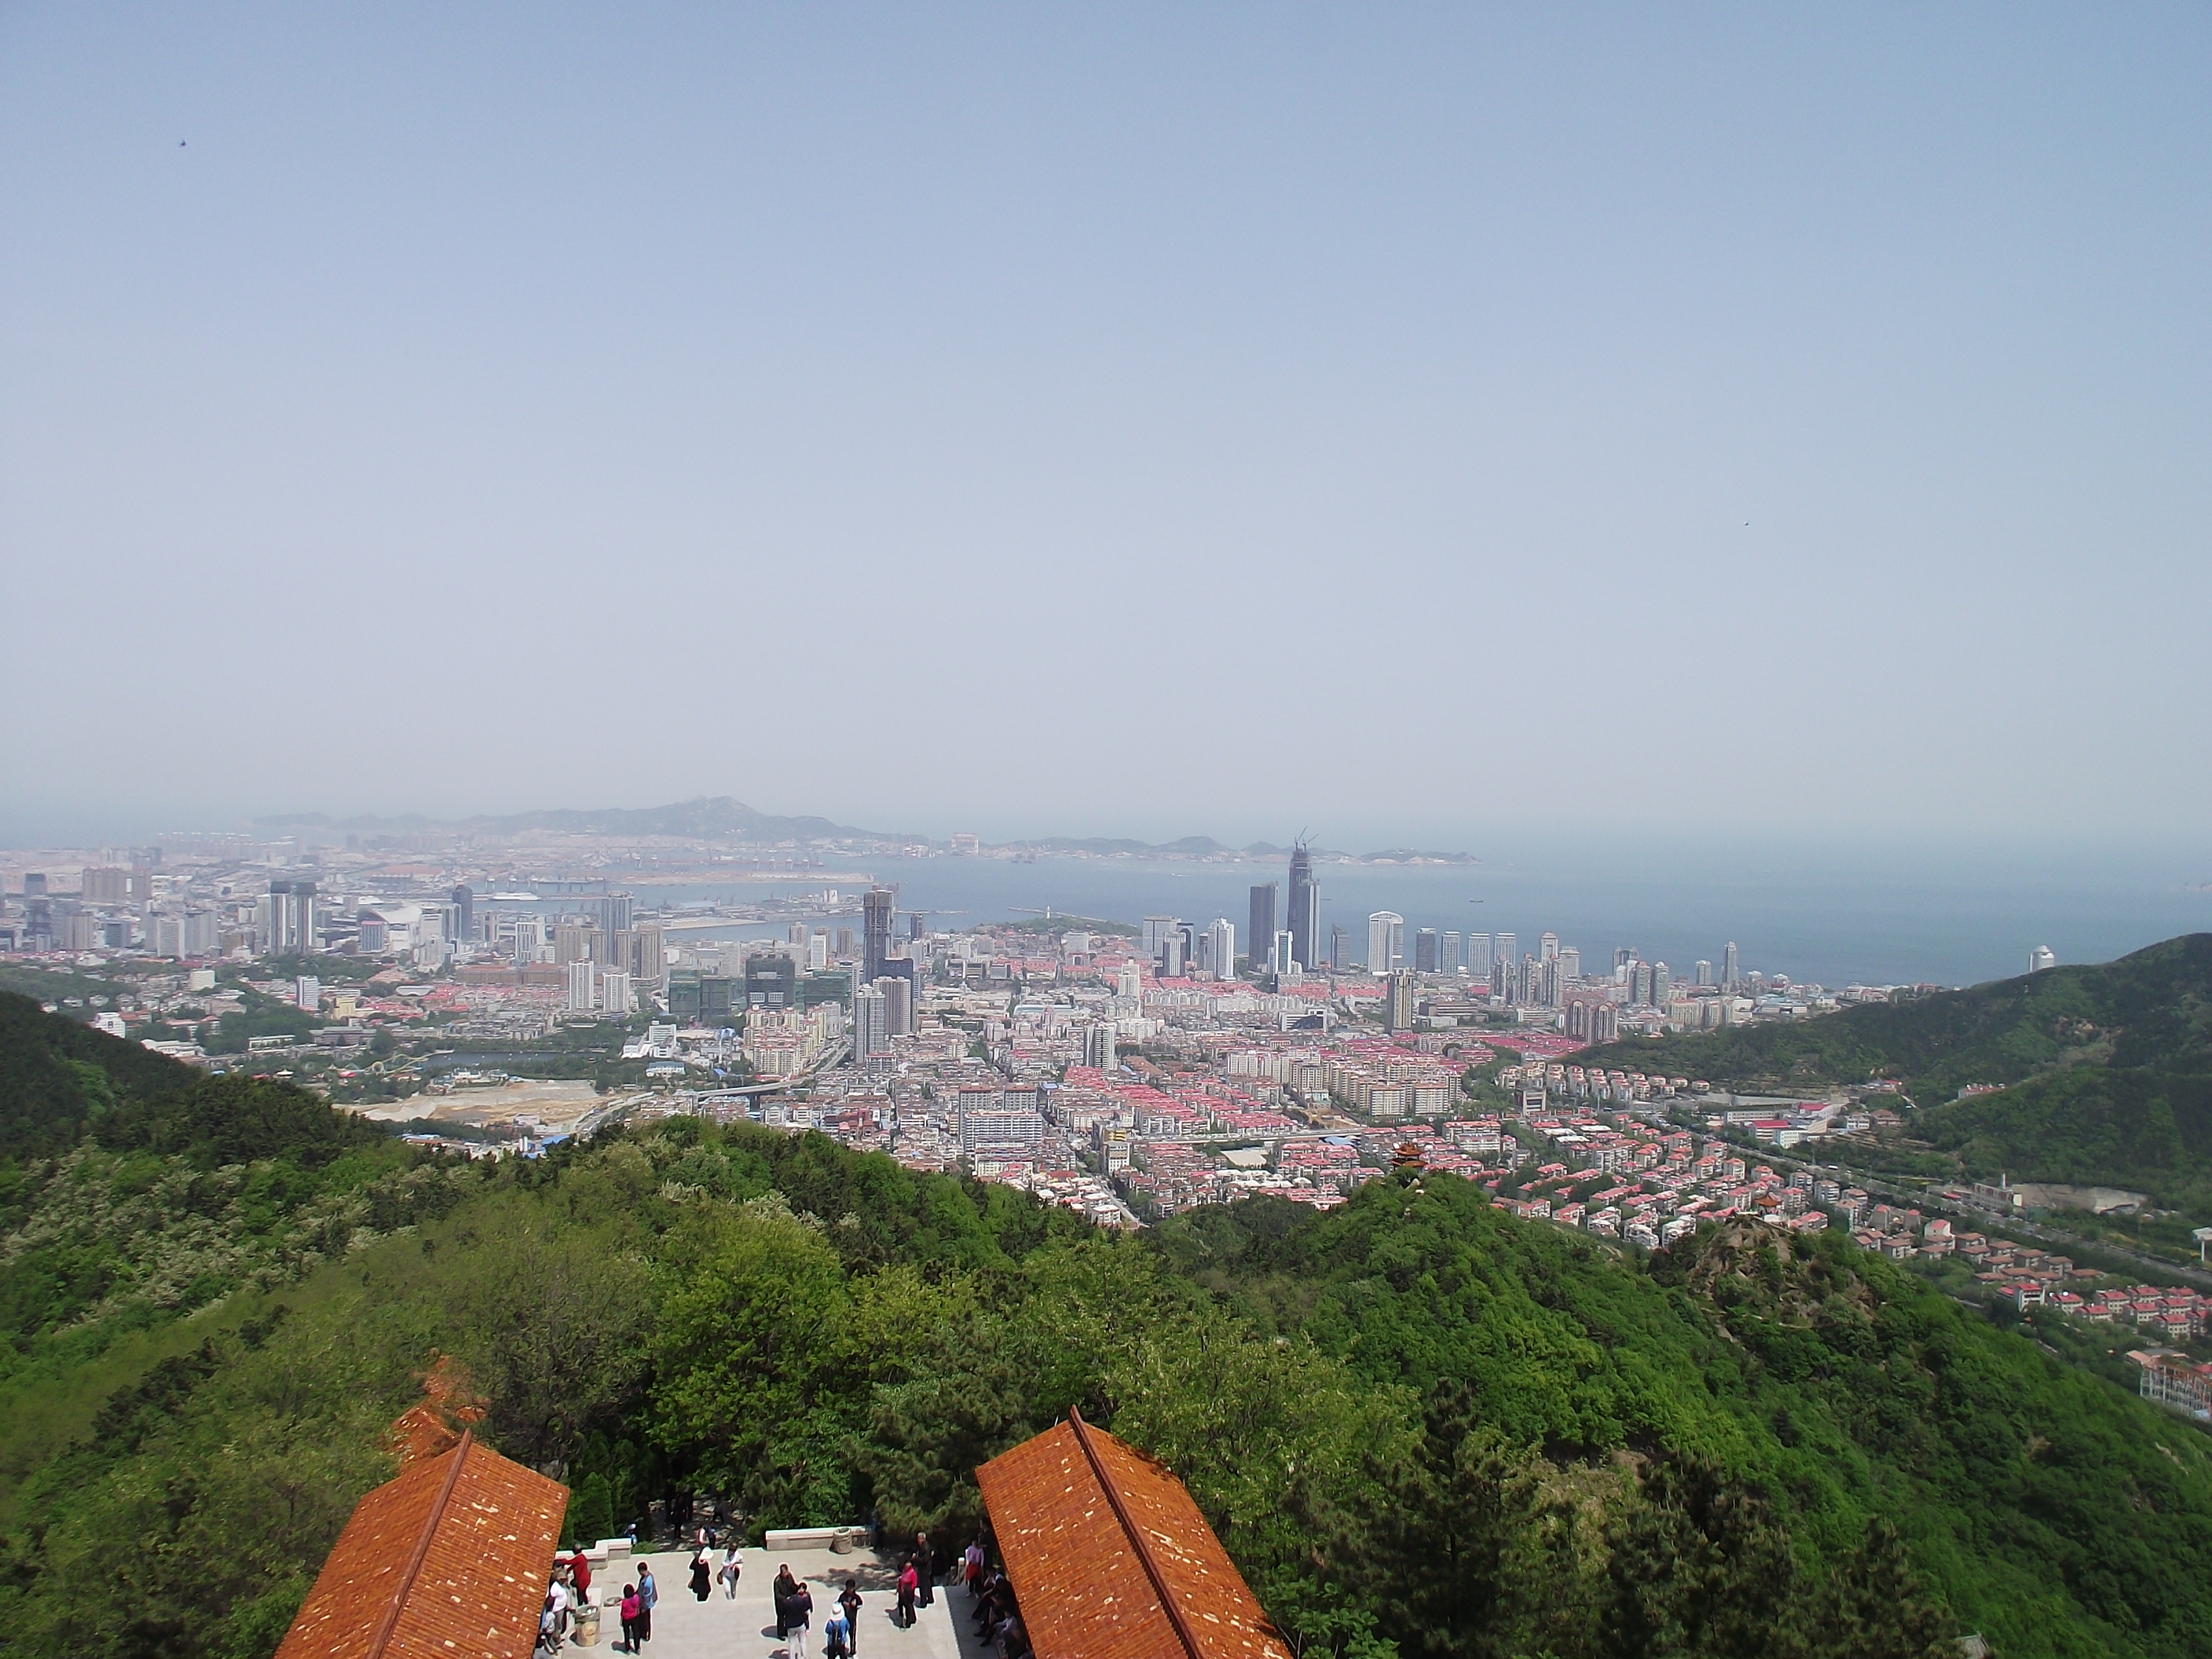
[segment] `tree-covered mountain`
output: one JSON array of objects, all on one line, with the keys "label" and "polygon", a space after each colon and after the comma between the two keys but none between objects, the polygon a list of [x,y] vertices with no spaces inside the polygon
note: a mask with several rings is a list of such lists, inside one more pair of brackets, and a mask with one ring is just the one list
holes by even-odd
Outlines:
[{"label": "tree-covered mountain", "polygon": [[[2111,1184],[2150,1192],[2165,1205],[2212,1217],[2212,933],[2169,939],[2106,964],[2068,967],[1895,1003],[1863,1005],[1815,1019],[1625,1042],[1588,1052],[1583,1061],[1692,1076],[1739,1089],[1803,1088],[1887,1078],[1899,1079],[1916,1104],[1912,1136],[1958,1155],[1973,1173],[2009,1172],[2014,1179]],[[1958,1098],[1962,1087],[2001,1085],[2001,1092]]]},{"label": "tree-covered mountain", "polygon": [[[1179,1472],[1271,1611],[1308,1655],[1775,1655],[1810,1659],[1949,1655],[1956,1632],[1981,1629],[2004,1655],[2178,1656],[2212,1651],[2212,1439],[1990,1323],[1839,1237],[1804,1242],[1746,1223],[1644,1261],[1503,1212],[1454,1176],[1378,1179],[1328,1215],[1268,1200],[1189,1214],[1136,1237],[1115,1237],[1008,1189],[921,1173],[808,1136],[675,1118],[526,1160],[436,1163],[383,1139],[334,1145],[295,1101],[266,1120],[283,1150],[237,1164],[240,1117],[218,1090],[153,1085],[145,1144],[15,1150],[3,1165],[9,1271],[99,1218],[119,1253],[82,1290],[58,1257],[17,1310],[0,1373],[0,1626],[23,1653],[265,1659],[353,1501],[390,1468],[380,1434],[442,1356],[482,1398],[492,1443],[570,1482],[572,1535],[606,1534],[658,1499],[720,1492],[761,1525],[860,1519],[963,1532],[981,1518],[973,1468],[1076,1407]],[[201,1231],[234,1252],[191,1294],[154,1294],[153,1241]],[[290,1254],[253,1217],[332,1215]]]}]

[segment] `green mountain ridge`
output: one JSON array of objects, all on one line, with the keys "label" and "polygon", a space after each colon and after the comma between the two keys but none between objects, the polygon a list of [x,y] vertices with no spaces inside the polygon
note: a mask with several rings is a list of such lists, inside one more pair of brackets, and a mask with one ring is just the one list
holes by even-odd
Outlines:
[{"label": "green mountain ridge", "polygon": [[[2151,1193],[2160,1205],[2212,1219],[2212,933],[2168,939],[2109,963],[2068,967],[1895,1003],[1863,1005],[1806,1021],[1623,1042],[1585,1052],[1583,1063],[1666,1071],[1747,1091],[1806,1089],[1893,1078],[1917,1105],[1910,1132],[1976,1176],[2116,1186]],[[1958,1097],[1963,1087],[1998,1085],[1998,1092]]]},{"label": "green mountain ridge", "polygon": [[2182,1656],[2212,1649],[2212,1437],[1992,1324],[1838,1234],[1802,1240],[1746,1222],[1644,1259],[1494,1209],[1480,1188],[1449,1175],[1383,1176],[1328,1214],[1266,1198],[1185,1214],[1135,1238],[1114,1236],[1016,1193],[852,1152],[821,1137],[677,1118],[561,1146],[541,1160],[429,1158],[284,1085],[176,1076],[55,1017],[0,1005],[0,1075],[12,1138],[0,1144],[0,1248],[12,1300],[0,1361],[0,1625],[25,1654],[267,1659],[354,1501],[391,1471],[381,1433],[445,1355],[483,1398],[489,1443],[569,1482],[571,1534],[606,1535],[658,1498],[717,1492],[761,1527],[882,1514],[888,1527],[963,1532],[981,1518],[973,1468],[1076,1407],[1176,1470],[1270,1611],[1306,1656],[1778,1656],[1780,1659],[1950,1659],[1958,1632],[1980,1629],[2002,1656]]}]

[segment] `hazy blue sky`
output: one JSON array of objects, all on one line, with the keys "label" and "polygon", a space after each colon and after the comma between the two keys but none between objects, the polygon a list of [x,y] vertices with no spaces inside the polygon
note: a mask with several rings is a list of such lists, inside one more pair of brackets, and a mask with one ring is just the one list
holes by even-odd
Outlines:
[{"label": "hazy blue sky", "polygon": [[1428,839],[1589,823],[1656,834],[1718,823],[1851,832],[2195,837],[2212,800],[2206,733],[2212,435],[2212,13],[2200,7],[0,7],[1,836],[185,826],[279,809],[463,811],[736,794],[762,807],[930,830]]}]

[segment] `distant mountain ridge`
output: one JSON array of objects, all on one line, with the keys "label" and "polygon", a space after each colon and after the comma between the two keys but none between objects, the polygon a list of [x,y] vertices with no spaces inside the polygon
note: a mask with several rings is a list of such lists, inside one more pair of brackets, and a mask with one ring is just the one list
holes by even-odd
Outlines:
[{"label": "distant mountain ridge", "polygon": [[[313,812],[270,815],[253,819],[255,827],[273,830],[317,829],[356,834],[403,834],[443,829],[508,836],[537,830],[586,835],[641,836],[759,842],[854,840],[943,847],[946,840],[912,832],[889,832],[841,824],[820,816],[766,814],[727,795],[644,808],[544,809],[520,813],[443,819],[420,814],[333,816]],[[1054,836],[988,843],[993,850],[1109,855],[1189,858],[1238,853],[1253,857],[1289,857],[1292,848],[1261,842],[1237,849],[1208,836],[1192,836],[1158,844],[1130,838]],[[1314,847],[1317,860],[1369,862],[1469,864],[1480,862],[1470,854],[1392,848],[1359,855]]]},{"label": "distant mountain ridge", "polygon": [[320,813],[285,814],[255,819],[257,826],[273,828],[320,828],[357,833],[403,833],[436,829],[465,830],[502,836],[544,829],[574,834],[661,836],[709,840],[801,841],[848,839],[930,843],[929,836],[846,826],[817,815],[787,816],[763,813],[731,797],[722,795],[646,808],[546,809],[507,815],[480,815],[461,819],[439,819],[419,814],[384,817],[363,814],[339,819]]}]

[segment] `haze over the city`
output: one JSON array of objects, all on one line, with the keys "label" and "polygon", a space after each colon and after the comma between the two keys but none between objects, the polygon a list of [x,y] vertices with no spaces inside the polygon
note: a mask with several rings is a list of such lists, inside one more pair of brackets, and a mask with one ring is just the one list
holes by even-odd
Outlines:
[{"label": "haze over the city", "polygon": [[0,514],[11,639],[0,660],[0,840],[145,835],[280,811],[467,813],[721,794],[889,830],[1279,839],[1310,823],[1338,844],[1472,846],[1597,823],[1626,837],[1720,826],[1863,837],[2189,841],[2212,799],[2203,737],[2208,323],[2212,23],[2201,10],[1968,7],[1885,12],[1241,9],[203,9],[163,14],[25,4],[0,13]]}]

